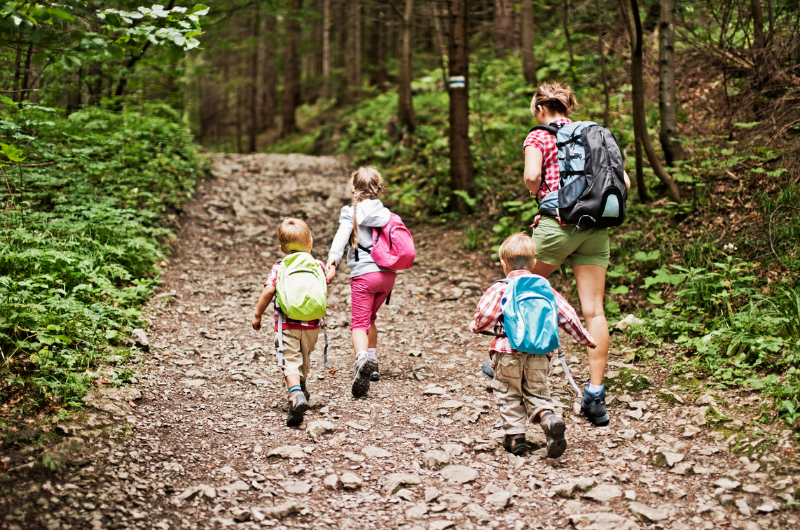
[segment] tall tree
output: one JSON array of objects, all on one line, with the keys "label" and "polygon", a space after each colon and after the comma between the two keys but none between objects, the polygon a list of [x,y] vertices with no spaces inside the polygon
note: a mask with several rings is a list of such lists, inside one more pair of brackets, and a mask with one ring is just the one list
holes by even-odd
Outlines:
[{"label": "tall tree", "polygon": [[265,18],[262,22],[264,36],[259,42],[261,50],[260,55],[263,60],[261,67],[261,97],[260,110],[261,112],[260,129],[264,130],[272,126],[275,117],[276,101],[276,92],[274,54],[274,43],[273,36],[275,25],[275,20],[268,12]]},{"label": "tall tree", "polygon": [[683,151],[680,143],[676,141],[677,135],[677,101],[675,87],[674,45],[675,35],[674,19],[675,11],[674,0],[660,0],[659,48],[659,93],[660,115],[660,141],[664,152],[667,165],[672,166],[674,162],[683,159]]},{"label": "tall tree", "polygon": [[[675,202],[681,202],[680,194],[674,179],[665,171],[658,158],[648,134],[646,121],[643,74],[642,26],[637,0],[620,0],[626,2],[625,6],[631,45],[632,108],[633,112],[635,135],[647,154],[651,167],[657,176],[667,188],[669,198]],[[649,198],[644,184],[644,178],[639,164],[637,164],[637,184],[640,198],[644,201]],[[640,151],[637,156],[641,156]]]},{"label": "tall tree", "polygon": [[433,0],[431,7],[431,14],[434,24],[434,38],[441,65],[443,81],[443,85],[446,89],[448,85],[447,66],[447,51],[444,33],[442,30],[442,23],[441,19],[442,15],[439,8],[439,0]]},{"label": "tall tree", "polygon": [[513,19],[511,10],[512,0],[494,0],[495,7],[494,12],[494,29],[495,51],[498,56],[504,55],[506,51],[512,47],[513,43]]},{"label": "tall tree", "polygon": [[396,10],[401,19],[400,50],[400,62],[398,80],[398,117],[402,126],[406,128],[410,131],[414,131],[416,127],[416,119],[413,106],[413,102],[411,89],[412,71],[412,48],[411,44],[413,21],[413,0],[405,0],[405,5],[402,13],[395,7]]},{"label": "tall tree", "polygon": [[609,122],[610,102],[610,98],[605,57],[605,45],[603,39],[603,33],[602,10],[601,11],[599,0],[595,0],[595,5],[597,14],[598,34],[598,48],[601,67],[602,80],[604,88],[604,97],[605,101],[604,112],[604,118],[603,125],[608,127]]},{"label": "tall tree", "polygon": [[298,20],[302,0],[290,0],[290,8],[286,18],[286,30],[287,34],[285,54],[283,108],[281,130],[281,137],[296,131],[296,107],[299,94],[299,80],[297,50],[300,30]]},{"label": "tall tree", "polygon": [[250,65],[250,70],[248,78],[248,101],[249,111],[248,116],[249,120],[248,135],[248,152],[253,153],[257,151],[257,137],[259,130],[258,94],[259,84],[258,80],[259,60],[259,41],[261,25],[260,17],[259,4],[258,0],[254,2],[254,12],[252,28],[253,36],[252,49]]},{"label": "tall tree", "polygon": [[327,98],[331,97],[330,82],[330,30],[331,26],[330,11],[330,4],[331,0],[322,0],[322,79],[323,77],[321,93],[322,97]]},{"label": "tall tree", "polygon": [[348,5],[350,11],[348,17],[350,29],[348,36],[349,40],[348,77],[348,84],[350,95],[350,100],[356,100],[360,98],[362,79],[361,50],[362,52],[362,4],[361,0],[349,0]]},{"label": "tall tree", "polygon": [[371,65],[369,79],[369,83],[374,86],[384,89],[387,80],[386,61],[386,46],[387,38],[386,15],[384,11],[384,6],[376,2],[372,4],[372,22],[369,35],[369,39],[370,43],[368,48],[369,60]]},{"label": "tall tree", "polygon": [[538,84],[537,79],[535,51],[534,36],[534,20],[533,15],[532,0],[522,0],[521,19],[521,41],[523,60],[523,72],[525,80],[530,84],[534,86]]},{"label": "tall tree", "polygon": [[567,47],[568,49],[571,77],[575,79],[575,72],[574,57],[570,29],[570,0],[564,0],[563,9],[563,25]]},{"label": "tall tree", "polygon": [[466,0],[449,0],[450,20],[449,63],[450,77],[449,88],[450,160],[451,166],[450,171],[451,185],[454,190],[470,190],[474,185],[474,176],[473,163],[470,149],[469,128],[469,60],[467,30],[468,15]]}]

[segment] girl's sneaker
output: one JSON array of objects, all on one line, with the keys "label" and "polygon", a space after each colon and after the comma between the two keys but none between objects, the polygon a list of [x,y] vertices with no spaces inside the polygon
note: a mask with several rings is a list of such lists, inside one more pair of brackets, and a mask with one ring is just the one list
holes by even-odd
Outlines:
[{"label": "girl's sneaker", "polygon": [[288,399],[288,413],[286,423],[287,427],[295,427],[301,425],[303,421],[305,412],[310,408],[307,400],[302,391],[296,391],[291,393]]},{"label": "girl's sneaker", "polygon": [[355,397],[361,397],[368,393],[371,377],[377,368],[377,359],[366,355],[356,360],[355,367],[355,371],[352,383],[352,395]]}]

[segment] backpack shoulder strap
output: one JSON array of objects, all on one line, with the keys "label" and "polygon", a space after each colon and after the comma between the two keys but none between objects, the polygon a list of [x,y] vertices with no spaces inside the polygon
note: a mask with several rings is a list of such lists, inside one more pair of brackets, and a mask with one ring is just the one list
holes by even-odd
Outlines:
[{"label": "backpack shoulder strap", "polygon": [[552,125],[537,125],[530,129],[529,134],[537,130],[542,130],[547,132],[555,136],[557,135],[559,127],[557,127],[551,124]]}]

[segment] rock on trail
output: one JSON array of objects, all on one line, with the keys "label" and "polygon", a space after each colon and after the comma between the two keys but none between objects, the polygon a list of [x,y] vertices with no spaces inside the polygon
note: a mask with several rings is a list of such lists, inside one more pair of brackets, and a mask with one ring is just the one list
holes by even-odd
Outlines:
[{"label": "rock on trail", "polygon": [[[399,274],[391,302],[379,314],[381,379],[364,399],[353,399],[349,392],[352,364],[349,330],[349,270],[340,270],[329,291],[329,371],[322,368],[321,343],[313,355],[309,384],[313,406],[301,428],[285,428],[286,389],[275,361],[271,311],[266,312],[261,333],[250,328],[254,306],[271,265],[280,257],[275,231],[284,216],[305,218],[314,236],[314,255],[323,260],[338,223],[338,210],[349,201],[346,161],[330,157],[211,154],[214,178],[202,183],[180,222],[179,240],[165,273],[163,287],[145,310],[151,326],[133,335],[141,353],[137,386],[121,391],[103,391],[86,396],[86,412],[58,426],[58,442],[43,450],[25,444],[25,435],[7,439],[0,474],[0,526],[5,529],[136,528],[146,529],[213,528],[401,528],[405,529],[642,528],[709,529],[723,526],[750,530],[796,526],[796,516],[785,506],[798,487],[798,472],[775,460],[743,461],[731,454],[724,439],[712,439],[704,423],[709,404],[680,403],[672,389],[669,401],[660,400],[658,385],[640,392],[622,383],[612,391],[611,425],[598,430],[572,414],[573,395],[558,368],[551,377],[553,395],[567,422],[568,451],[559,460],[546,460],[539,427],[529,428],[530,453],[519,459],[502,450],[499,417],[484,378],[477,372],[489,340],[466,331],[478,298],[500,273],[478,254],[461,251],[462,233],[449,227],[412,226],[419,254],[415,267]],[[586,354],[566,339],[562,342],[577,380],[586,380]],[[623,353],[614,352],[610,369],[626,382],[634,366],[623,363]]]}]

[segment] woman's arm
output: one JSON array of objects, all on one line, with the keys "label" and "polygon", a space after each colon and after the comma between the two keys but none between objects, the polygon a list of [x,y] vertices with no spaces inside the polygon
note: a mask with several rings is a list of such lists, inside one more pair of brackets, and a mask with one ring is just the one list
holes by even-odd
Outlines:
[{"label": "woman's arm", "polygon": [[630,189],[631,185],[631,182],[629,177],[626,171],[623,170],[624,175],[624,179],[625,183],[627,189]]},{"label": "woman's arm", "polygon": [[526,187],[533,195],[537,195],[541,185],[543,157],[541,151],[536,147],[528,145],[525,149],[525,156],[524,179]]}]

